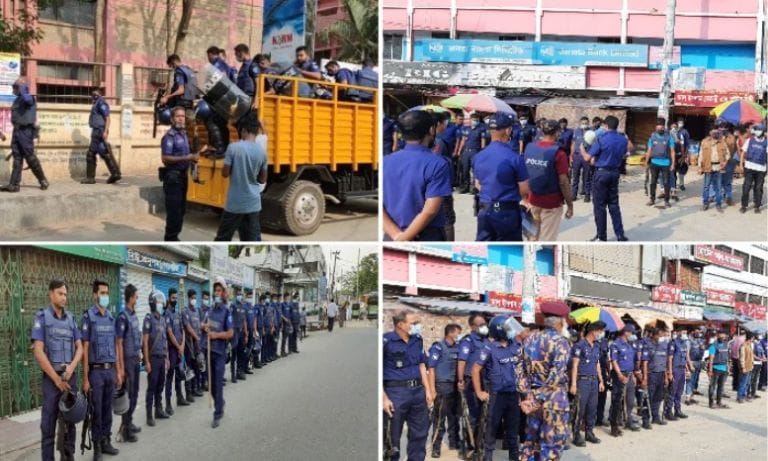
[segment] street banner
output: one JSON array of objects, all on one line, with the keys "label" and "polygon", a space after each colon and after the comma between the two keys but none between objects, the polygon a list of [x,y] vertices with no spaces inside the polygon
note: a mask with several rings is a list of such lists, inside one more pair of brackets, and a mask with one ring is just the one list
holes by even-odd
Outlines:
[{"label": "street banner", "polygon": [[262,51],[266,53],[270,53],[272,62],[281,64],[292,63],[295,59],[295,48],[305,45],[305,0],[264,0]]},{"label": "street banner", "polygon": [[651,296],[652,301],[656,301],[670,303],[678,303],[680,295],[680,287],[670,284],[661,284],[660,286],[654,287],[652,291]]},{"label": "street banner", "polygon": [[682,304],[692,306],[700,306],[702,307],[706,305],[707,298],[705,293],[700,292],[696,292],[689,290],[681,290],[679,302]]},{"label": "street banner", "polygon": [[735,302],[735,310],[740,313],[744,315],[748,316],[756,320],[766,320],[766,306],[755,304],[743,302]]},{"label": "street banner", "polygon": [[127,248],[127,258],[126,262],[133,265],[151,269],[151,270],[175,276],[184,277],[187,275],[187,268],[186,263],[180,262],[169,261],[155,256],[142,253],[131,248]]},{"label": "street banner", "polygon": [[120,265],[124,264],[126,260],[126,247],[123,245],[38,245],[38,247],[87,258]]},{"label": "street banner", "polygon": [[699,107],[706,108],[715,107],[721,103],[735,99],[743,99],[755,102],[757,96],[753,93],[745,92],[723,92],[699,90],[676,90],[674,96],[674,106],[680,106]]},{"label": "street banner", "polygon": [[21,56],[17,53],[4,53],[0,52],[0,102],[12,102],[15,98],[12,92],[12,84],[20,77],[21,61]]},{"label": "street banner", "polygon": [[723,267],[737,271],[743,271],[745,266],[744,258],[740,256],[731,254],[714,248],[714,247],[703,245],[695,245],[695,258],[701,260]]},{"label": "street banner", "polygon": [[707,302],[708,304],[725,306],[734,307],[736,300],[736,296],[735,292],[731,292],[727,291],[712,289],[706,289]]},{"label": "street banner", "polygon": [[488,252],[487,247],[470,245],[453,245],[452,250],[452,261],[469,264],[488,264]]}]

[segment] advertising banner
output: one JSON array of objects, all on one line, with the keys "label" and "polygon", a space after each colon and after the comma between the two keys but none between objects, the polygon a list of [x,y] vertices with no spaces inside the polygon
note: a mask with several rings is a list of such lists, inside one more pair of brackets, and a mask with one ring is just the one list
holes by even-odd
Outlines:
[{"label": "advertising banner", "polygon": [[743,271],[745,263],[743,257],[725,252],[706,245],[695,245],[695,255],[696,259],[702,260],[716,265],[737,271]]},{"label": "advertising banner", "polygon": [[12,92],[12,84],[20,77],[21,63],[21,57],[19,53],[8,53],[0,52],[0,102],[12,102],[15,98]]},{"label": "advertising banner", "polygon": [[270,53],[272,62],[277,63],[292,63],[295,59],[295,49],[305,44],[305,0],[264,0],[262,49],[264,53]]}]

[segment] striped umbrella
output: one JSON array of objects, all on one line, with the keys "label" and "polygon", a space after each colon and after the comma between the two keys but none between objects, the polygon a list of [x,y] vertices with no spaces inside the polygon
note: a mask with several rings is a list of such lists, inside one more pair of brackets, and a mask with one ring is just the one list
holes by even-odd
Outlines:
[{"label": "striped umbrella", "polygon": [[415,111],[422,110],[420,111],[437,112],[446,112],[449,110],[445,108],[437,105],[419,105],[421,106],[416,106],[409,109],[405,112]]},{"label": "striped umbrella", "polygon": [[594,322],[601,321],[606,324],[606,330],[611,331],[619,331],[624,327],[624,323],[616,312],[610,308],[598,306],[588,306],[569,313],[569,317],[579,324],[587,322]]},{"label": "striped umbrella", "polygon": [[473,111],[487,113],[496,113],[498,112],[510,114],[516,116],[516,112],[505,102],[495,97],[483,94],[458,94],[440,102],[440,106],[453,109],[462,109],[468,112]]},{"label": "striped umbrella", "polygon": [[733,124],[742,124],[748,122],[758,123],[765,120],[768,113],[765,109],[755,102],[741,99],[734,99],[720,104],[711,110],[711,114],[717,117],[725,120]]}]

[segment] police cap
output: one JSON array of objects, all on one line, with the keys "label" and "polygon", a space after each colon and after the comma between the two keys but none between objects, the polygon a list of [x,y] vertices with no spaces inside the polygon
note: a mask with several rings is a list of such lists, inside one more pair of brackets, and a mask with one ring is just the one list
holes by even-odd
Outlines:
[{"label": "police cap", "polygon": [[498,130],[502,130],[513,126],[514,122],[514,116],[510,114],[499,112],[491,115],[488,120],[488,125],[490,129]]},{"label": "police cap", "polygon": [[540,306],[540,311],[543,315],[548,316],[566,317],[569,313],[570,309],[567,304],[561,301],[547,301],[543,302]]}]

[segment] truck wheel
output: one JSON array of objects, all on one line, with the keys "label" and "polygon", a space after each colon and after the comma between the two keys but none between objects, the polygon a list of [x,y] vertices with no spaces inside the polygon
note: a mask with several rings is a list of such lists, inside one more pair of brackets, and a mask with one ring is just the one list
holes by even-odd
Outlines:
[{"label": "truck wheel", "polygon": [[325,208],[325,200],[324,195],[319,185],[309,181],[303,180],[298,180],[287,191],[282,200],[282,207],[283,219],[286,225],[286,230],[295,235],[308,235],[314,233],[320,225],[324,216]]}]

